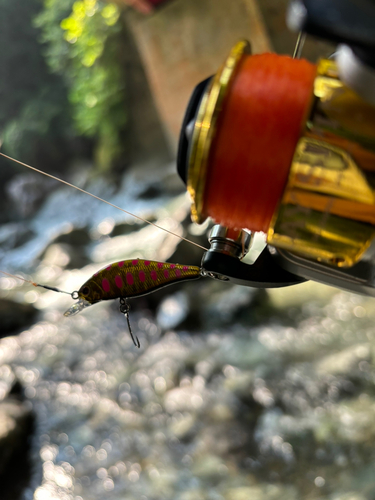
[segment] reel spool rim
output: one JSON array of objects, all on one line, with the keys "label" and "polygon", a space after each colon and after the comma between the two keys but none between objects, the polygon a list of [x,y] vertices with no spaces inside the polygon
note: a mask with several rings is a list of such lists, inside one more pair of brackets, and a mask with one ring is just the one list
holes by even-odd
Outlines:
[{"label": "reel spool rim", "polygon": [[233,46],[229,55],[223,65],[212,79],[202,98],[195,122],[190,149],[187,185],[187,189],[191,197],[192,202],[191,209],[191,217],[194,222],[200,224],[204,222],[207,217],[204,213],[204,197],[210,148],[215,134],[218,117],[222,109],[224,100],[239,64],[244,56],[251,54],[251,48],[250,43],[244,39],[238,42]]}]

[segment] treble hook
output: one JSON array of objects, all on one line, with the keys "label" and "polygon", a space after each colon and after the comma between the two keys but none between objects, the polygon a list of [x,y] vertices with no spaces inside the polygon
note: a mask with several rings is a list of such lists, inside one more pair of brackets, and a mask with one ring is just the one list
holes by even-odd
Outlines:
[{"label": "treble hook", "polygon": [[138,348],[140,348],[140,343],[138,337],[133,335],[130,323],[129,314],[130,309],[130,305],[127,303],[126,298],[122,297],[120,299],[120,312],[124,314],[126,318],[130,335],[133,341],[134,345]]}]

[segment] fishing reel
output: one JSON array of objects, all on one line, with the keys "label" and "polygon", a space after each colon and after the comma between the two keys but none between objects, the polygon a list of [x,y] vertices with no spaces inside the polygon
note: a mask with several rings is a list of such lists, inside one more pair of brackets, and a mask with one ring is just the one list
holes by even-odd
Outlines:
[{"label": "fishing reel", "polygon": [[[375,4],[369,0],[360,3],[349,0],[295,0],[290,3],[287,19],[289,28],[339,43],[333,58],[320,60],[316,65],[301,59],[272,54],[252,55],[248,41],[241,41],[232,48],[230,55],[216,74],[197,85],[190,99],[182,126],[178,155],[178,171],[192,199],[191,215],[194,222],[202,224],[209,216],[217,223],[210,237],[211,249],[204,254],[202,265],[204,272],[212,277],[243,285],[259,287],[281,287],[310,279],[356,292],[375,296]],[[266,246],[252,266],[241,261],[251,244],[251,235],[254,231],[266,234]]]}]

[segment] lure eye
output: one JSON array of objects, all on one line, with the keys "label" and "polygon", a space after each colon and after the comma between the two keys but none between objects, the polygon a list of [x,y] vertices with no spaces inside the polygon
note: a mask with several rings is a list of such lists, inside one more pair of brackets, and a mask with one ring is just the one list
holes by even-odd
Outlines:
[{"label": "lure eye", "polygon": [[82,294],[84,295],[88,295],[90,292],[90,288],[87,286],[85,286],[81,291]]}]

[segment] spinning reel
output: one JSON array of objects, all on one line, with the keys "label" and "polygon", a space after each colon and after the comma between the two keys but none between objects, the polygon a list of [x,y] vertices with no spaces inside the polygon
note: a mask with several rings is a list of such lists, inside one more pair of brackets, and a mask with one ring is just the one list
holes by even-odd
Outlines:
[{"label": "spinning reel", "polygon": [[[349,0],[293,0],[290,5],[286,20],[291,29],[338,43],[338,47],[332,59],[322,59],[315,65],[302,59],[272,54],[252,55],[249,43],[241,40],[232,49],[227,59],[216,74],[197,85],[191,97],[182,126],[178,155],[178,171],[192,198],[192,220],[200,224],[210,217],[217,223],[210,237],[211,249],[203,255],[202,267],[210,276],[248,286],[263,287],[281,287],[310,279],[356,292],[375,296],[375,4],[369,0],[360,3]],[[267,245],[252,266],[241,260],[251,245],[253,232],[264,232]]]}]

